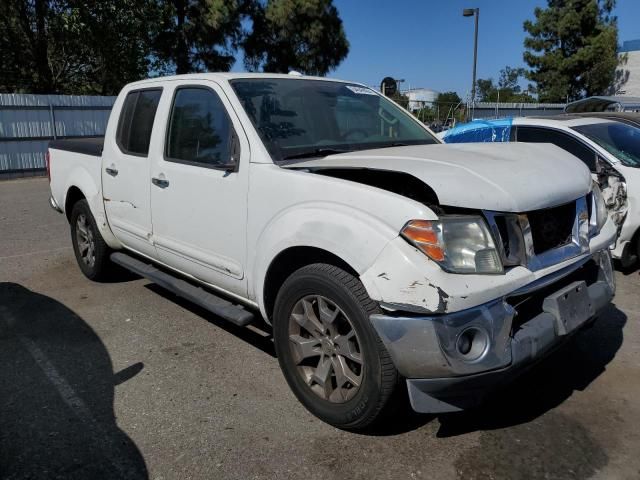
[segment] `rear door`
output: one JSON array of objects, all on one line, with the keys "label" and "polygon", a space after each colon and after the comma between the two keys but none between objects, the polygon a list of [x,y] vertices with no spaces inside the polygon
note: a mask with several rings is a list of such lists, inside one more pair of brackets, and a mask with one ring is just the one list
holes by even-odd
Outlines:
[{"label": "rear door", "polygon": [[152,230],[150,200],[150,166],[148,158],[157,108],[162,94],[162,88],[147,88],[129,91],[124,98],[116,127],[107,132],[105,144],[103,153],[102,174],[104,203],[108,221],[114,234],[124,245],[146,255],[155,256],[155,249],[151,241]]},{"label": "rear door", "polygon": [[161,262],[237,295],[246,295],[245,277],[247,204],[249,161],[249,144],[239,121],[220,85],[210,81],[178,83],[167,95],[167,101],[162,103],[160,115],[167,120],[162,142],[152,154],[151,179],[151,205],[153,225],[153,239]]}]

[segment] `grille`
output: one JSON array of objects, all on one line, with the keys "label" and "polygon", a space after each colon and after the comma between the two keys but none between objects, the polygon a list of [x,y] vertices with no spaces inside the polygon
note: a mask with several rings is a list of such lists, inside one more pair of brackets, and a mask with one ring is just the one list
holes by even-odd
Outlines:
[{"label": "grille", "polygon": [[[510,213],[483,211],[500,252],[502,262],[505,267],[509,267],[521,265],[533,270],[537,270],[588,251],[588,239],[586,235],[586,229],[588,225],[588,210],[587,197],[582,197],[573,202],[556,207],[531,211],[524,213]],[[576,223],[579,228],[575,231]]]},{"label": "grille", "polygon": [[539,254],[558,247],[568,244],[572,238],[572,233],[576,215],[576,203],[574,202],[557,207],[529,212],[527,216],[531,230],[534,252]]}]

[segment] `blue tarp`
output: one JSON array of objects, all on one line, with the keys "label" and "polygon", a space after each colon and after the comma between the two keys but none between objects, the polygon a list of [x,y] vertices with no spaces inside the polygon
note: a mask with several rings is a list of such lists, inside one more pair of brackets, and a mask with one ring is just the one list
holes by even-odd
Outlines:
[{"label": "blue tarp", "polygon": [[509,142],[512,123],[512,117],[507,119],[489,120],[477,120],[467,123],[461,124],[447,131],[443,139],[445,143],[461,143],[484,142]]}]

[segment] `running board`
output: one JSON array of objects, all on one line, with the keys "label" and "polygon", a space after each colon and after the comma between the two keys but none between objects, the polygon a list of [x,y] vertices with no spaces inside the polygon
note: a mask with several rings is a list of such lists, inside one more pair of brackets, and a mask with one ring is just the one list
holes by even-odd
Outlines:
[{"label": "running board", "polygon": [[129,255],[119,252],[115,252],[110,255],[111,261],[137,274],[147,278],[162,287],[187,300],[192,302],[209,311],[239,326],[246,326],[254,320],[254,314],[246,310],[243,306],[234,304],[186,281],[163,271],[150,264],[141,261]]}]

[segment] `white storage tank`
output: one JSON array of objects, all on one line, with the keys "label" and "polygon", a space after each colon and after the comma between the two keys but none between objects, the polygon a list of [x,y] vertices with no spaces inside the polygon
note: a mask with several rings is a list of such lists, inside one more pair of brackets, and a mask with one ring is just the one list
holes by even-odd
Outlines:
[{"label": "white storage tank", "polygon": [[437,99],[440,92],[431,89],[425,88],[414,88],[402,93],[407,96],[409,100],[409,110],[414,111],[418,110],[424,107],[431,107]]}]

